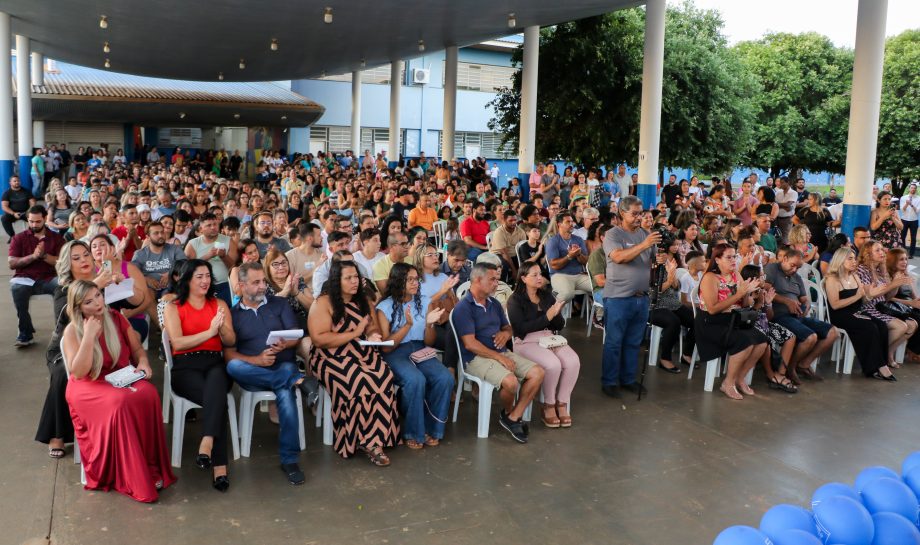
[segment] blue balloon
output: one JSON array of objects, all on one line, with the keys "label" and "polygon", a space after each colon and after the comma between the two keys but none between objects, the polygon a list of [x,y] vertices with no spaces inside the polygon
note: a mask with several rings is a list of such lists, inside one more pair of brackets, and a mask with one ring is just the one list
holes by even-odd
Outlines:
[{"label": "blue balloon", "polygon": [[920,531],[909,521],[900,515],[894,513],[884,512],[873,515],[875,534],[871,545],[920,545]]},{"label": "blue balloon", "polygon": [[752,527],[739,525],[727,528],[718,535],[712,545],[770,545],[770,541],[768,537],[758,530]]},{"label": "blue balloon", "polygon": [[774,545],[822,545],[822,542],[814,535],[802,530],[796,529],[787,529],[781,531],[774,536],[770,536],[771,539]]},{"label": "blue balloon", "polygon": [[845,496],[835,496],[822,501],[815,507],[815,517],[819,532],[818,536],[826,543],[844,543],[848,545],[871,545],[874,533],[874,525],[870,514],[863,505],[857,501]]},{"label": "blue balloon", "polygon": [[857,492],[861,492],[866,485],[875,480],[882,477],[889,477],[895,479],[899,479],[900,477],[896,472],[884,466],[872,466],[863,470],[857,477],[855,483],[855,488]]},{"label": "blue balloon", "polygon": [[905,458],[902,464],[902,476],[904,476],[911,472],[913,468],[920,466],[920,451],[916,451]]},{"label": "blue balloon", "polygon": [[800,529],[817,537],[817,530],[814,519],[813,514],[799,506],[786,504],[780,504],[770,509],[763,515],[760,525],[760,530],[772,540],[776,541],[774,536],[783,530],[790,529]]},{"label": "blue balloon", "polygon": [[904,477],[903,481],[914,493],[919,502],[920,500],[920,466],[912,468]]},{"label": "blue balloon", "polygon": [[860,503],[861,499],[851,486],[837,482],[831,482],[820,487],[813,493],[811,505],[813,511],[819,503],[831,497],[838,496],[846,496]]},{"label": "blue balloon", "polygon": [[863,503],[870,513],[890,512],[900,514],[916,525],[918,521],[918,514],[920,514],[920,506],[912,490],[899,479],[894,479],[882,477],[866,485],[861,492]]}]

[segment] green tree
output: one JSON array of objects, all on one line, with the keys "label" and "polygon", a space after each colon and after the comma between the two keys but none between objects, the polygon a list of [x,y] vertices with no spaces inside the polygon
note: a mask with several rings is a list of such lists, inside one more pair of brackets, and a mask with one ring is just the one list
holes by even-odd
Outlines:
[{"label": "green tree", "polygon": [[886,44],[880,113],[877,161],[877,174],[891,178],[893,191],[900,196],[910,181],[920,178],[920,30],[908,30],[897,36],[889,38]]},{"label": "green tree", "polygon": [[828,38],[815,33],[797,34],[775,33],[756,41],[738,43],[735,49],[745,67],[758,81],[760,92],[753,96],[756,116],[752,146],[743,161],[745,165],[766,169],[775,177],[782,172],[795,172],[799,169],[843,173],[845,162],[853,56],[851,51],[835,47]]},{"label": "green tree", "polygon": [[[536,158],[541,159],[562,159],[588,165],[609,165],[622,162],[635,162],[638,148],[645,10],[636,8],[558,25],[541,31],[536,140]],[[721,33],[722,20],[716,11],[697,9],[686,3],[667,10],[660,157],[663,165],[695,167],[704,170],[723,170],[735,164],[748,148],[754,111],[748,99],[756,89],[756,82],[745,73],[738,57],[728,48]],[[513,78],[513,86],[502,90],[492,102],[496,115],[489,124],[490,129],[503,133],[506,148],[516,149],[519,130],[520,76],[520,71]],[[522,57],[520,48],[511,59],[519,67]]]}]

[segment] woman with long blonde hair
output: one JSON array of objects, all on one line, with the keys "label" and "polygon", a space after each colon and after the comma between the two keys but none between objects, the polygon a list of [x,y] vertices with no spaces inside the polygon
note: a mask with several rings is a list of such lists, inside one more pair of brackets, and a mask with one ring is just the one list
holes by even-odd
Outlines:
[{"label": "woman with long blonde hair", "polygon": [[[158,491],[177,480],[171,471],[162,422],[162,411],[157,390],[148,380],[153,376],[146,352],[125,318],[117,311],[107,308],[102,291],[96,284],[87,280],[76,280],[68,287],[67,312],[72,322],[64,329],[62,341],[64,358],[70,378],[66,393],[76,437],[80,444],[88,489],[107,490],[112,488],[141,502],[157,501]],[[124,388],[113,387],[104,379],[110,374],[119,370],[133,363],[137,370],[144,373],[144,378]]]},{"label": "woman with long blonde hair", "polygon": [[856,275],[863,290],[865,297],[860,313],[880,320],[887,324],[889,345],[887,362],[888,366],[896,369],[901,366],[895,360],[895,354],[899,346],[910,338],[917,329],[917,322],[911,319],[900,319],[878,308],[902,286],[910,284],[910,278],[906,276],[900,276],[891,280],[885,267],[886,249],[881,242],[871,239],[862,244],[859,254]]}]

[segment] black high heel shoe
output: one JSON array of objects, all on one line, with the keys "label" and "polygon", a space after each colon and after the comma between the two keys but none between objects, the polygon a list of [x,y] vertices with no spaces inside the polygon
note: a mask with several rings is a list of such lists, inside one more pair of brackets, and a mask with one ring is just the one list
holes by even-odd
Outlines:
[{"label": "black high heel shoe", "polygon": [[196,465],[201,469],[210,469],[212,465],[210,456],[208,454],[198,453],[196,460]]},{"label": "black high heel shoe", "polygon": [[880,373],[881,372],[877,372],[872,375],[873,378],[892,382],[896,382],[897,378],[892,374],[893,375],[885,376]]},{"label": "black high heel shoe", "polygon": [[230,486],[230,482],[228,477],[226,475],[222,475],[215,478],[212,484],[215,489],[223,493],[227,492]]}]

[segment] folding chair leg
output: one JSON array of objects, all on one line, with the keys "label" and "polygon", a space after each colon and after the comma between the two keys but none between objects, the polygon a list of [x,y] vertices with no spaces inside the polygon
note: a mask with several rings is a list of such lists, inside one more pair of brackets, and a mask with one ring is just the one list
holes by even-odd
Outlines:
[{"label": "folding chair leg", "polygon": [[721,358],[716,358],[706,362],[706,369],[704,387],[704,391],[711,392],[713,390],[715,379],[718,375],[718,369],[721,364]]},{"label": "folding chair leg", "polygon": [[230,426],[231,440],[231,444],[233,455],[233,459],[236,460],[240,458],[238,421],[236,411],[236,403],[232,393],[228,393],[228,417]]},{"label": "folding chair leg", "polygon": [[456,423],[458,416],[458,412],[464,385],[466,381],[463,376],[463,372],[458,367],[457,374],[457,389],[455,395],[454,405],[453,412],[452,421]]},{"label": "folding chair leg", "polygon": [[252,405],[252,395],[247,391],[243,391],[240,399],[239,418],[240,446],[240,452],[242,457],[250,457],[251,445],[252,430],[254,419],[254,408]]},{"label": "folding chair leg", "polygon": [[298,388],[295,393],[296,395],[296,404],[298,419],[299,445],[301,450],[305,450],[306,448],[305,425],[303,409],[303,402],[301,393]]},{"label": "folding chair leg", "polygon": [[171,463],[173,467],[180,468],[181,464],[182,443],[184,434],[185,420],[185,411],[180,409],[181,402],[173,404],[174,409],[173,416],[173,432],[171,450]]},{"label": "folding chair leg", "polygon": [[332,409],[332,404],[331,397],[328,391],[324,390],[323,413],[323,443],[328,446],[333,445],[333,432]]}]

